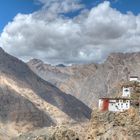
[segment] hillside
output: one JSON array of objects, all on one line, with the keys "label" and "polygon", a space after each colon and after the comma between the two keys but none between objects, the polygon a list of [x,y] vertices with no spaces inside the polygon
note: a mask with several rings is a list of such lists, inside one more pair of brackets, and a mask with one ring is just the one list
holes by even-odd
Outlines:
[{"label": "hillside", "polygon": [[0,48],[0,134],[8,134],[9,136],[19,134],[17,133],[26,132],[38,128],[53,126],[64,123],[68,123],[78,121],[84,121],[90,118],[91,110],[84,104],[80,101],[74,97],[70,95],[64,93],[57,88],[51,84],[43,80],[33,73],[25,63],[10,55]]},{"label": "hillside", "polygon": [[130,110],[118,113],[106,112],[102,112],[94,111],[92,115],[92,120],[91,118],[90,124],[87,130],[87,134],[85,139],[92,140],[109,139],[113,140],[114,139],[119,140],[123,139],[138,140],[140,139],[140,121],[138,113],[136,109],[132,108]]},{"label": "hillside", "polygon": [[112,98],[120,97],[121,101],[122,99],[122,88],[125,87],[129,87],[131,92],[130,96],[126,98],[125,96],[124,99],[130,99],[130,109],[120,110],[116,112],[112,111],[105,110],[107,111],[102,111],[98,109],[93,109],[93,110],[90,121],[88,121],[81,123],[76,123],[64,125],[60,125],[56,127],[45,128],[43,129],[39,129],[36,131],[31,132],[33,133],[27,133],[20,135],[21,136],[14,139],[15,140],[25,140],[28,138],[31,140],[66,140],[64,139],[71,140],[102,140],[100,139],[107,140],[139,140],[140,138],[140,118],[139,109],[140,105],[139,101],[140,95],[140,82],[136,81],[122,81],[116,85],[116,90],[119,91],[118,94],[114,94],[113,93]]},{"label": "hillside", "polygon": [[[126,97],[130,99],[130,108],[127,110],[126,110],[119,112],[104,111],[94,110],[87,130],[87,134],[85,139],[91,140],[110,139],[121,139],[139,140],[140,138],[140,82],[136,81],[128,81],[126,82],[122,82],[118,88],[122,89],[122,87],[129,87],[131,91],[130,97]],[[122,94],[120,95],[118,94],[119,97],[122,98]],[[124,99],[126,98],[125,96]]]},{"label": "hillside", "polygon": [[117,87],[120,82],[124,82],[128,80],[129,76],[134,75],[140,76],[139,69],[140,71],[140,52],[136,53],[114,53],[110,54],[110,55],[104,63],[100,64],[88,64],[74,65],[65,67],[53,66],[43,63],[43,61],[35,59],[28,61],[28,65],[34,72],[45,80],[50,82],[54,85],[55,85],[60,89],[65,92],[65,93],[70,94],[76,97],[82,101],[91,108],[96,106],[99,97],[108,96],[118,93]]},{"label": "hillside", "polygon": [[91,120],[85,124],[75,124],[71,126],[69,125],[56,127],[40,129],[32,132],[33,133],[26,133],[12,140],[27,140],[28,137],[31,140],[79,140],[102,140],[100,139],[107,140],[139,140],[140,138],[140,122],[139,115],[137,109],[133,108],[132,108],[128,110],[127,111],[114,113],[115,112],[101,112],[97,110],[93,110],[92,117],[91,115]]}]

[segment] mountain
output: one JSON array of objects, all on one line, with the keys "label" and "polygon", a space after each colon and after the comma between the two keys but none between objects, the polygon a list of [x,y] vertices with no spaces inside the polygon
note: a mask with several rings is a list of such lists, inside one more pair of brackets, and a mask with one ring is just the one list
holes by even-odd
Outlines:
[{"label": "mountain", "polygon": [[26,133],[15,139],[13,140],[27,140],[28,137],[31,140],[39,140],[37,139],[46,140],[74,140],[116,140],[139,140],[140,138],[140,129],[139,108],[139,104],[138,100],[140,97],[140,83],[131,81],[130,83],[129,81],[125,83],[124,82],[122,86],[127,86],[132,87],[133,90],[132,90],[130,98],[131,100],[131,105],[129,109],[127,110],[117,112],[107,111],[103,111],[96,109],[93,110],[90,121],[85,122],[81,123],[77,123],[68,125],[64,125],[55,127],[39,129],[30,133]]},{"label": "mountain", "polygon": [[63,64],[59,64],[57,65],[55,66],[57,67],[67,67]]},{"label": "mountain", "polygon": [[27,140],[28,138],[31,140],[79,140],[109,140],[139,140],[140,138],[140,121],[138,111],[134,108],[132,108],[123,112],[101,112],[97,110],[94,110],[92,114],[91,119],[87,124],[79,126],[74,127],[66,126],[55,127],[48,129],[42,129],[34,131],[31,133],[26,133],[15,139],[13,140]]},{"label": "mountain", "polygon": [[70,95],[66,94],[57,88],[53,85],[37,76],[34,72],[31,71],[27,64],[5,52],[1,47],[0,50],[0,134],[5,134],[10,137],[10,135],[16,135],[17,133],[29,131],[39,127],[45,127],[52,126],[60,124],[80,121],[84,121],[90,118],[91,109],[90,109],[83,103],[74,97]]},{"label": "mountain", "polygon": [[105,139],[109,139],[113,140],[114,139],[119,140],[123,139],[138,140],[140,139],[140,122],[139,115],[137,110],[133,108],[130,109],[126,111],[117,113],[109,112],[104,112],[94,111],[91,118],[88,128],[86,132],[86,136],[85,140],[92,140],[97,139],[95,140]]},{"label": "mountain", "polygon": [[[92,140],[97,139],[95,140],[106,139],[120,139],[118,140],[122,139],[139,140],[140,138],[140,121],[139,117],[140,117],[139,111],[140,103],[138,100],[140,99],[140,82],[128,81],[129,82],[119,83],[122,85],[118,88],[125,86],[131,87],[131,95],[129,98],[131,101],[131,105],[129,109],[127,110],[117,112],[107,111],[103,111],[95,109],[94,108],[93,112],[91,116],[91,119],[87,128],[86,135],[85,139]],[[120,97],[122,97],[121,95]]]},{"label": "mountain", "polygon": [[37,59],[29,60],[28,65],[33,72],[34,70],[34,72],[45,80],[50,82],[51,83],[56,86],[64,92],[73,96],[74,96],[79,99],[83,102],[90,107],[94,107],[97,106],[98,100],[99,97],[103,97],[118,93],[119,91],[117,90],[120,82],[127,81],[130,75],[134,76],[132,75],[140,76],[139,69],[140,71],[140,52],[135,52],[137,53],[114,53],[110,54],[106,61],[101,64],[86,64],[76,65],[61,67],[52,66],[44,63],[43,61]]}]

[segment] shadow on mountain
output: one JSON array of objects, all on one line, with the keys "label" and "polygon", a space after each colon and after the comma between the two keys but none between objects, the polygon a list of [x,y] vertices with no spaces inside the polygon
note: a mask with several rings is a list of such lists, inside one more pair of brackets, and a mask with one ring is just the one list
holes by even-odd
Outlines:
[{"label": "shadow on mountain", "polygon": [[[79,121],[77,120],[89,119],[90,117],[91,111],[92,110],[83,103],[74,97],[70,95],[64,93],[57,88],[51,84],[45,81],[39,77],[32,71],[30,69],[25,63],[15,57],[12,56],[7,53],[2,49],[0,47],[0,74],[3,74],[10,78],[17,83],[19,87],[31,89],[40,97],[47,102],[55,106],[64,112],[68,115],[73,119]],[[9,102],[10,102],[10,98],[6,97],[5,96],[5,100]],[[19,105],[23,102],[21,100],[19,104],[18,102],[18,106],[21,107],[21,105]],[[31,106],[34,108],[36,107],[30,102]],[[13,95],[10,95],[14,97],[14,93],[14,92],[12,92]],[[7,109],[10,107],[11,110],[11,107],[7,105]],[[43,112],[39,112],[38,110],[38,114],[40,114]],[[23,100],[26,102],[24,98]],[[26,107],[26,103],[24,103],[25,105]],[[2,103],[1,106],[3,106]],[[48,116],[45,117],[48,118]]]},{"label": "shadow on mountain", "polygon": [[[84,103],[73,96],[69,94],[67,94],[63,92],[53,85],[45,81],[39,77],[37,77],[37,78],[39,82],[36,83],[35,88],[33,88],[31,89],[35,91],[34,92],[44,100],[49,103],[55,106],[65,113],[73,119],[77,121],[81,121],[86,119],[90,119],[91,113],[91,109],[87,106]],[[42,91],[39,90],[41,87]]]},{"label": "shadow on mountain", "polygon": [[4,89],[0,88],[0,120],[5,124],[11,122],[15,122],[17,124],[23,123],[24,121],[25,125],[31,124],[35,127],[40,127],[56,125],[54,123],[48,114],[47,114],[35,107],[35,105],[28,100],[18,94],[15,93],[17,92],[10,90],[7,88]]}]

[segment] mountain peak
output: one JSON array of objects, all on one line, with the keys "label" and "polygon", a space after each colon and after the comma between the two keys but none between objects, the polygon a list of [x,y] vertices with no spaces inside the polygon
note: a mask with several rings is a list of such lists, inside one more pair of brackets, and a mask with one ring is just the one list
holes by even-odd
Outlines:
[{"label": "mountain peak", "polygon": [[1,46],[0,49],[0,53],[4,53],[5,52]]},{"label": "mountain peak", "polygon": [[39,59],[34,58],[32,59],[27,63],[45,63],[43,61]]},{"label": "mountain peak", "polygon": [[[12,56],[7,53],[1,48],[0,51],[0,108],[1,111],[0,116],[1,120],[0,122],[0,126],[4,125],[3,130],[12,127],[16,134],[20,132],[23,132],[28,130],[32,130],[33,128],[42,127],[59,124],[72,121],[78,121],[85,120],[90,118],[91,109],[74,97],[70,95],[64,93],[56,87],[44,80],[39,77],[32,71],[30,69],[25,63],[15,57]],[[9,122],[8,127],[5,122]],[[23,128],[24,130],[20,129]]]},{"label": "mountain peak", "polygon": [[57,64],[56,67],[66,67],[66,65],[62,64]]},{"label": "mountain peak", "polygon": [[127,53],[123,53],[117,52],[119,53],[111,53],[107,58],[105,62],[105,63],[108,62],[106,63],[110,62],[108,63],[112,62],[110,63],[116,63],[114,64],[119,63],[125,61],[123,60],[130,61],[135,61],[135,60],[140,58],[140,52]]}]

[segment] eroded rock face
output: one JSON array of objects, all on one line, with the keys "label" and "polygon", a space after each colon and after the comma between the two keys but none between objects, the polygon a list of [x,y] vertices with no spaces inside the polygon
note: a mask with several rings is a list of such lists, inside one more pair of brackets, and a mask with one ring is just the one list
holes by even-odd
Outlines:
[{"label": "eroded rock face", "polygon": [[[108,111],[104,112],[97,110],[93,110],[92,116],[89,124],[89,128],[87,130],[87,134],[85,138],[85,140],[98,140],[103,139],[114,140],[139,140],[140,138],[140,125],[139,106],[140,88],[140,84],[139,82],[129,81],[128,82],[122,83],[120,83],[120,88],[127,86],[127,87],[131,87],[131,95],[129,98],[131,101],[131,106],[129,110],[126,110],[122,112],[110,112]],[[120,95],[119,95],[120,97],[122,96]]]},{"label": "eroded rock face", "polygon": [[92,118],[90,122],[89,129],[88,127],[86,138],[84,139],[89,140],[94,140],[107,139],[111,139],[111,140],[115,139],[116,140],[121,139],[128,140],[126,139],[135,140],[139,140],[140,138],[140,121],[138,113],[138,110],[131,108],[130,110],[122,112],[115,113],[111,112],[105,112],[93,111]]},{"label": "eroded rock face", "polygon": [[31,70],[44,79],[50,82],[54,85],[55,85],[60,89],[65,92],[65,93],[70,94],[76,97],[92,108],[96,106],[97,106],[98,98],[100,97],[109,96],[118,92],[119,92],[117,87],[120,82],[128,80],[130,75],[136,75],[140,77],[140,72],[139,74],[140,66],[140,53],[125,53],[127,54],[119,53],[112,53],[103,64],[90,64],[76,65],[65,67],[52,66],[47,64],[45,64],[41,61],[36,59],[31,60],[28,64]]},{"label": "eroded rock face", "polygon": [[79,140],[79,137],[77,133],[72,130],[64,128],[58,128],[60,129],[56,130],[52,136],[53,137],[49,139],[53,140]]},{"label": "eroded rock face", "polygon": [[65,94],[53,85],[43,80],[31,71],[27,65],[23,62],[12,56],[8,54],[1,49],[0,50],[0,134],[12,134],[14,135],[21,132],[26,132],[37,128],[53,126],[58,124],[75,122],[76,121],[84,121],[90,118],[91,110],[83,103],[74,97],[70,95]]},{"label": "eroded rock face", "polygon": [[[28,138],[31,140],[39,140],[37,139],[46,140],[139,140],[140,138],[140,121],[138,113],[138,110],[134,108],[132,108],[128,110],[127,111],[114,113],[112,112],[101,112],[97,110],[93,110],[92,116],[90,121],[85,124],[84,125],[84,126],[77,124],[73,124],[76,126],[65,125],[67,126],[59,126],[49,128],[45,128],[41,130],[37,130],[31,133],[21,135],[21,136],[13,140],[25,140]],[[77,127],[79,129],[74,129]]]},{"label": "eroded rock face", "polygon": [[24,134],[20,136],[19,137],[14,139],[15,140],[28,140],[26,139],[33,140],[80,140],[80,139],[77,133],[73,130],[65,126],[56,126],[58,127],[53,127],[49,129],[40,130],[36,131],[33,133],[29,133],[24,135]]}]

